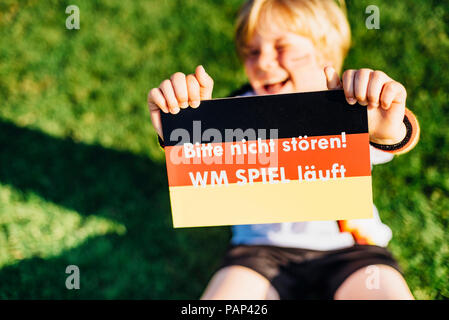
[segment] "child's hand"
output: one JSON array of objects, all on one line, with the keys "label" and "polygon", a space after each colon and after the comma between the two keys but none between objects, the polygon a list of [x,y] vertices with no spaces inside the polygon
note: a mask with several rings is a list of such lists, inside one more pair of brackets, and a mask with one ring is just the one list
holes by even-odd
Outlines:
[{"label": "child's hand", "polygon": [[353,105],[357,102],[362,105],[368,107],[368,121],[370,141],[381,144],[394,144],[403,140],[406,135],[406,128],[403,122],[406,104],[406,90],[403,85],[387,76],[383,71],[374,71],[370,69],[350,70],[346,70],[343,74],[341,82],[335,70],[328,66],[324,70],[326,76],[328,89],[343,89],[348,103]]},{"label": "child's hand", "polygon": [[148,104],[151,116],[152,123],[159,136],[163,139],[162,127],[161,123],[160,110],[167,113],[177,114],[182,109],[186,108],[190,105],[191,107],[196,108],[200,105],[201,100],[211,99],[213,87],[213,80],[206,72],[202,66],[198,66],[195,71],[195,74],[190,74],[186,76],[180,72],[174,73],[170,78],[163,81],[158,88],[154,88],[149,91],[148,98]]}]

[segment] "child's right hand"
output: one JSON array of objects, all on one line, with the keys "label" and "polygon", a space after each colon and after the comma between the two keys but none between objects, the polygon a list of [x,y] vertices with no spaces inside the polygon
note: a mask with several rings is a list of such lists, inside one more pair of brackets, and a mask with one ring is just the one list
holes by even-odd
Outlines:
[{"label": "child's right hand", "polygon": [[180,72],[175,73],[168,79],[162,81],[159,87],[150,90],[148,96],[148,104],[151,116],[152,123],[159,136],[163,139],[162,127],[161,123],[160,110],[167,113],[177,114],[182,109],[186,108],[190,105],[191,107],[196,108],[200,105],[200,100],[207,100],[212,98],[213,80],[206,72],[201,65],[196,68],[195,74],[190,74],[186,76]]}]

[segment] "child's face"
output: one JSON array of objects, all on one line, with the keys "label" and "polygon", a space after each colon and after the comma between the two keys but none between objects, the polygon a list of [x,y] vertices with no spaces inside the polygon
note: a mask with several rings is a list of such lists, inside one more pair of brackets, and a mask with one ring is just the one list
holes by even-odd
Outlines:
[{"label": "child's face", "polygon": [[244,62],[245,71],[256,94],[260,95],[286,93],[314,91],[326,90],[327,88],[323,62],[310,39],[291,32],[287,32],[276,27],[272,24],[265,24],[264,31],[256,32],[248,44],[248,55]]}]

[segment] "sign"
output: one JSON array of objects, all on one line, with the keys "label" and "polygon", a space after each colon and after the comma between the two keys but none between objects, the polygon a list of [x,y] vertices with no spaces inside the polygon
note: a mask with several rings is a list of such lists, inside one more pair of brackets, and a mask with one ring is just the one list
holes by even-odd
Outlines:
[{"label": "sign", "polygon": [[175,115],[161,113],[172,214],[174,227],[186,227],[293,222],[323,220],[342,220],[372,218],[373,212],[367,109],[357,104],[353,106],[347,104],[342,90],[229,98],[202,101],[199,109],[188,108]]}]

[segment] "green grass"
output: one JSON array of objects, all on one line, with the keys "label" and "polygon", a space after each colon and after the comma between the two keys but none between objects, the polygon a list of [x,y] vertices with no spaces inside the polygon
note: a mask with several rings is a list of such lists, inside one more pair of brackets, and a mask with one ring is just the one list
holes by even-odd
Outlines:
[{"label": "green grass", "polygon": [[[62,299],[198,298],[216,268],[228,244],[230,233],[228,227],[180,229],[172,229],[164,159],[151,126],[146,104],[147,91],[176,71],[191,73],[198,64],[203,64],[215,80],[214,97],[223,97],[246,81],[242,69],[234,52],[233,37],[233,21],[241,1],[167,1],[6,1],[0,7],[0,298]],[[394,237],[389,246],[400,262],[413,293],[420,299],[449,299],[449,196],[449,135],[448,129],[449,73],[445,71],[449,63],[449,4],[436,1],[385,1],[349,1],[348,6],[353,35],[353,46],[345,64],[346,68],[368,67],[382,70],[405,85],[408,91],[408,105],[418,116],[422,130],[421,142],[413,151],[388,164],[375,167],[373,174],[374,199],[384,221],[393,229]],[[81,290],[66,290],[65,285],[65,267],[70,264],[79,265],[81,272]],[[65,29],[65,8],[72,3],[80,7],[81,30]],[[365,29],[365,6],[376,3],[380,9],[380,30]]]}]

